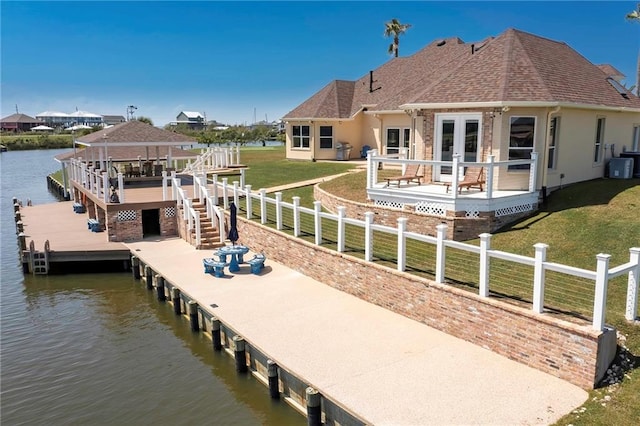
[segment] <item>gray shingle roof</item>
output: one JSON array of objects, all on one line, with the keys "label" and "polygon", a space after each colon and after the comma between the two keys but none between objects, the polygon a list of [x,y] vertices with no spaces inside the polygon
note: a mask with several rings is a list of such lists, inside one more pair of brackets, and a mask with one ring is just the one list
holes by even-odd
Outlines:
[{"label": "gray shingle roof", "polygon": [[25,114],[17,113],[16,113],[1,119],[0,122],[5,123],[42,123],[41,120],[31,117]]},{"label": "gray shingle roof", "polygon": [[566,44],[513,29],[509,29],[500,35],[475,43],[465,43],[456,38],[435,41],[409,57],[393,59],[373,71],[372,85],[369,73],[354,82],[335,80],[286,115],[283,119],[310,118],[351,118],[365,105],[371,110],[400,110],[400,105],[415,104],[488,102],[539,102],[585,104],[594,106],[640,108],[640,99],[629,91],[624,98],[607,80],[608,75]]},{"label": "gray shingle roof", "polygon": [[175,145],[197,143],[197,139],[182,134],[160,129],[146,123],[135,120],[117,124],[111,127],[97,131],[76,139],[79,142],[88,144],[95,143],[103,143],[105,139],[110,143],[128,143],[144,145],[155,142],[158,143],[168,143],[175,142]]}]

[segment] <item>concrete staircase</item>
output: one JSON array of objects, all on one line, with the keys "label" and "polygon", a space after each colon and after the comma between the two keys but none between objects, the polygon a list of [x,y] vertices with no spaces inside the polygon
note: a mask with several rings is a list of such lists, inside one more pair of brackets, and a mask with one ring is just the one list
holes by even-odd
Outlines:
[{"label": "concrete staircase", "polygon": [[220,242],[220,235],[219,230],[213,228],[210,220],[206,216],[206,206],[197,199],[193,199],[193,208],[199,213],[200,219],[201,241],[200,246],[196,245],[196,240],[195,229],[191,230],[190,240],[191,244],[196,246],[196,249],[201,250],[213,249],[226,245]]}]

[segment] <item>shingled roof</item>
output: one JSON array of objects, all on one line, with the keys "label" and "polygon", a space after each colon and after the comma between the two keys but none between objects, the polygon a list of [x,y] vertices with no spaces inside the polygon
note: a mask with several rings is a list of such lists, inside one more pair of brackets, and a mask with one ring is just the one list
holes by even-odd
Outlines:
[{"label": "shingled roof", "polygon": [[197,139],[182,134],[157,128],[141,121],[133,120],[124,123],[120,123],[110,127],[97,131],[76,139],[78,143],[87,145],[104,144],[106,141],[109,145],[116,144],[123,145],[123,144],[144,146],[165,145],[183,145],[197,143]]},{"label": "shingled roof", "polygon": [[423,108],[438,104],[489,103],[589,105],[597,107],[640,109],[640,99],[628,90],[623,96],[607,79],[609,75],[566,44],[513,29],[509,29],[500,35],[475,43],[465,43],[458,38],[437,40],[409,57],[393,59],[356,81],[333,81],[295,109],[285,115],[284,120],[308,118],[349,119],[366,106],[370,111],[395,111],[410,107]]},{"label": "shingled roof", "polygon": [[177,148],[182,145],[188,145],[197,143],[197,139],[182,134],[160,129],[141,121],[133,120],[128,122],[122,123],[97,131],[76,139],[76,143],[87,146],[79,150],[58,154],[55,158],[59,161],[64,161],[73,158],[81,157],[85,158],[99,158],[101,147],[107,146],[109,157],[117,161],[129,161],[136,160],[139,156],[144,159],[168,156],[170,146],[172,158],[197,158],[197,153]]},{"label": "shingled roof", "polygon": [[27,124],[36,123],[42,123],[42,121],[38,119],[29,116],[25,114],[17,113],[0,119],[0,122],[5,123],[23,123]]}]

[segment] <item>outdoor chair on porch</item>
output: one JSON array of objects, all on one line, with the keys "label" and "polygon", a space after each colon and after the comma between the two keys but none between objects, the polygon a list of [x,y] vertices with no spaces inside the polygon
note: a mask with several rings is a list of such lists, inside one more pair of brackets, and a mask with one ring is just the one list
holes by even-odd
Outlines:
[{"label": "outdoor chair on porch", "polygon": [[127,164],[124,166],[125,170],[125,177],[132,177],[133,170],[133,166],[131,164]]},{"label": "outdoor chair on porch", "polygon": [[422,181],[423,175],[419,173],[422,164],[408,164],[403,175],[393,177],[385,178],[387,182],[386,186],[388,187],[392,182],[396,182],[399,187],[402,181],[409,183],[416,181],[419,185]]},{"label": "outdoor chair on porch", "polygon": [[[483,185],[485,184],[484,173],[484,167],[467,167],[463,180],[458,183],[458,193],[460,194],[463,188],[470,189],[476,187],[482,192],[483,190]],[[446,192],[448,193],[452,182],[446,182]]]}]

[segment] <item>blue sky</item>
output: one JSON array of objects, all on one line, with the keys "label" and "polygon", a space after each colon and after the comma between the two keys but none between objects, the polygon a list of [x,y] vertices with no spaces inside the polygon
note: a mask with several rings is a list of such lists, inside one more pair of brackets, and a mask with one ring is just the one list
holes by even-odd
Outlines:
[{"label": "blue sky", "polygon": [[390,59],[387,50],[390,40],[383,36],[384,24],[392,18],[413,25],[400,40],[400,56],[411,55],[435,39],[457,36],[467,43],[498,35],[508,28],[514,28],[567,43],[593,63],[610,63],[627,76],[625,83],[634,85],[640,42],[640,24],[626,21],[624,16],[635,8],[636,1],[526,2],[439,2],[435,1],[393,2],[380,1],[330,2],[225,2],[211,1],[189,2],[98,2],[88,1],[12,2],[2,0],[1,5],[1,117],[15,113],[16,103],[20,112],[33,116],[48,109],[69,113],[77,109],[102,114],[126,115],[127,105],[137,105],[137,115],[150,117],[157,126],[164,126],[183,110],[204,112],[208,118],[231,124],[248,124],[256,120],[277,120],[334,79],[355,80]]}]

